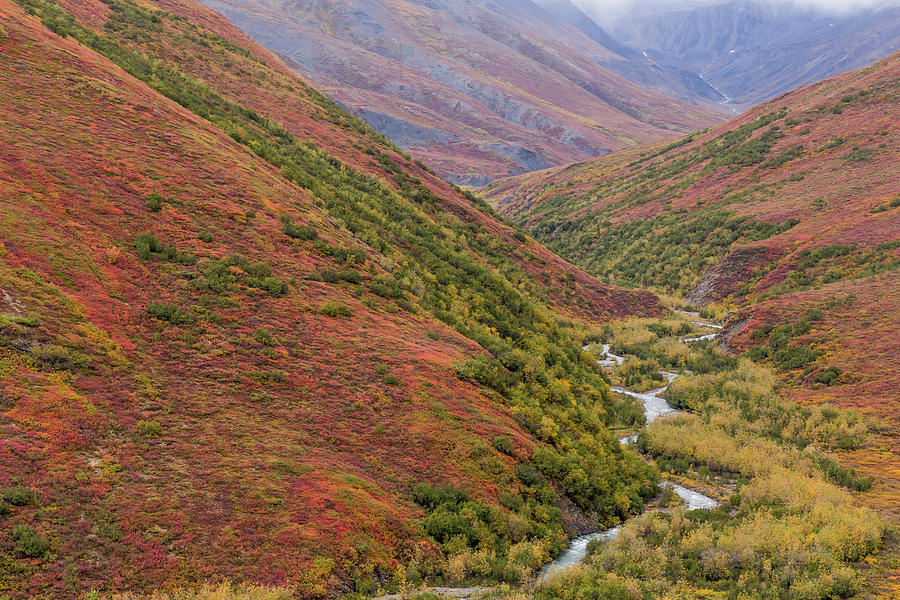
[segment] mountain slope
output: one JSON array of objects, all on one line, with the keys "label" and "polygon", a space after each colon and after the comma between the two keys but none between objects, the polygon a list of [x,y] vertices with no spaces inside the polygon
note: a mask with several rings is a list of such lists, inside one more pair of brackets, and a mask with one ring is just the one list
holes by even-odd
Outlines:
[{"label": "mountain slope", "polygon": [[680,60],[658,60],[662,55],[651,57],[646,53],[624,44],[614,38],[584,12],[569,0],[535,0],[546,12],[561,21],[570,24],[592,40],[613,52],[613,55],[599,60],[600,64],[632,82],[669,96],[694,103],[722,103],[726,98],[703,80],[698,73],[680,65]]},{"label": "mountain slope", "polygon": [[624,43],[643,50],[656,59],[672,61],[699,74],[728,99],[728,105],[741,110],[804,85],[844,71],[860,68],[900,48],[900,7],[895,5],[848,7],[840,12],[789,3],[774,3],[751,0],[725,0],[705,3],[649,2],[635,3],[620,14],[598,11],[596,17]]},{"label": "mountain slope", "polygon": [[759,360],[769,362],[781,373],[787,391],[799,400],[853,406],[884,419],[879,447],[845,458],[877,479],[883,494],[880,508],[895,520],[900,478],[895,449],[900,416],[897,412],[900,296],[900,131],[896,117],[900,100],[900,52],[868,67],[807,86],[756,107],[727,124],[663,147],[631,149],[593,161],[499,181],[484,189],[487,199],[503,213],[521,222],[549,246],[603,279],[681,293],[698,306],[719,300],[732,311],[719,342]]},{"label": "mountain slope", "polygon": [[[515,541],[538,564],[574,530],[635,512],[654,489],[656,475],[605,431],[618,417],[607,383],[580,349],[584,330],[616,315],[657,312],[656,298],[599,284],[397,152],[384,138],[320,95],[215,13],[193,2],[0,0],[0,240],[0,596],[76,598],[91,590],[149,589],[220,578],[291,586],[304,595],[373,589],[410,564],[409,576],[440,572],[451,553],[421,528],[422,505],[412,493],[416,482],[459,485],[482,513],[516,528]],[[531,466],[534,454],[559,460],[556,473]],[[493,528],[498,549],[510,547],[510,528]],[[502,572],[509,581],[529,573],[526,565]],[[521,505],[499,506],[501,492],[521,500]]]},{"label": "mountain slope", "polygon": [[440,175],[459,183],[478,184],[503,176],[583,159],[636,143],[660,139],[718,122],[722,117],[713,108],[690,105],[636,85],[600,65],[626,60],[528,0],[457,0],[447,3],[428,3],[399,0],[332,0],[316,2],[269,0],[208,0],[204,3],[220,12],[329,95],[403,147],[432,165]]},{"label": "mountain slope", "polygon": [[[894,238],[898,230],[895,197],[898,191],[896,111],[900,54],[895,54],[867,68],[808,86],[762,105],[720,127],[663,147],[632,149],[588,162],[507,179],[483,188],[487,198],[505,214],[515,217],[566,254],[610,279],[692,293],[692,301],[703,302],[736,292],[743,279],[723,279],[707,269],[730,254],[732,269],[777,264],[782,268],[766,267],[740,294],[767,292],[786,281],[789,265],[796,265],[804,248],[840,244],[852,245],[851,255],[856,256]],[[862,257],[861,266],[873,266],[891,257],[892,250]],[[659,250],[672,262],[645,263],[648,253]],[[691,238],[666,239],[666,231],[690,233]],[[858,275],[863,269],[849,269],[838,278]],[[680,240],[691,244],[683,249],[672,245]]]}]

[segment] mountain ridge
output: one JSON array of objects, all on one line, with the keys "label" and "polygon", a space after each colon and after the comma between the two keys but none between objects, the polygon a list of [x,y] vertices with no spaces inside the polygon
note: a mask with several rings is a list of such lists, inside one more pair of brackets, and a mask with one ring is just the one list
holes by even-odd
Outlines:
[{"label": "mountain ridge", "polygon": [[819,7],[800,4],[777,4],[747,0],[723,0],[694,6],[675,3],[637,3],[626,13],[605,15],[598,11],[596,16],[617,38],[662,60],[669,60],[697,73],[728,98],[726,105],[740,111],[799,87],[839,73],[860,68],[900,49],[900,7],[888,4],[859,7]]},{"label": "mountain ridge", "polygon": [[218,10],[314,80],[324,91],[359,115],[381,125],[382,131],[457,183],[478,183],[494,177],[592,156],[642,140],[659,139],[674,131],[687,131],[718,120],[714,102],[699,108],[644,89],[597,64],[600,59],[623,60],[564,22],[549,20],[548,14],[530,2],[484,3],[460,0],[444,6],[417,4],[396,0],[362,3],[352,0],[304,4],[255,0],[209,0],[206,4]]}]

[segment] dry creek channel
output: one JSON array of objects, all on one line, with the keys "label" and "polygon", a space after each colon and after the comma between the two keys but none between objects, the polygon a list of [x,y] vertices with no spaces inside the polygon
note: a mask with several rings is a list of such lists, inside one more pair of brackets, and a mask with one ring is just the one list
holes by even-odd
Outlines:
[{"label": "dry creek channel", "polygon": [[[551,573],[577,564],[583,560],[587,553],[587,547],[590,541],[595,540],[609,541],[617,537],[621,530],[621,525],[612,528],[587,534],[574,538],[567,549],[551,562],[546,565],[542,571],[539,579]],[[671,382],[679,376],[675,373],[660,371],[668,382],[665,386],[642,393],[618,386],[612,387],[612,391],[634,397],[642,402],[647,424],[664,415],[676,414],[681,411],[674,408],[661,396],[666,390]],[[718,505],[718,501],[697,491],[669,481],[663,481],[662,486],[670,487],[684,502],[687,510],[704,509],[712,508]],[[597,361],[603,367],[614,367],[624,363],[624,357],[610,353],[610,344],[602,344],[605,357]],[[684,341],[695,341],[711,339],[717,334],[712,333],[693,337],[684,338]],[[630,444],[636,441],[638,435],[629,435],[618,440],[623,444]],[[719,330],[721,326],[693,320],[692,324]],[[582,349],[587,350],[588,344]]]}]

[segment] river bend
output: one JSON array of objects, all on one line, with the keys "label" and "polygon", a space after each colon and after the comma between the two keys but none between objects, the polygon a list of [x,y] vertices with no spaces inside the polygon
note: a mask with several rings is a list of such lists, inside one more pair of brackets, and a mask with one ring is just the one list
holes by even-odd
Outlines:
[{"label": "river bend", "polygon": [[[596,539],[604,541],[615,539],[621,531],[621,525],[612,528],[580,536],[573,539],[567,549],[545,566],[540,576],[542,578],[556,571],[578,564],[586,555],[589,542]],[[661,396],[678,374],[664,371],[660,371],[668,382],[665,386],[642,393],[615,385],[611,390],[639,399],[643,405],[647,424],[664,415],[675,414],[681,411],[674,408]],[[706,509],[713,508],[718,505],[718,501],[697,491],[670,481],[663,481],[662,486],[671,488],[683,501],[687,510]],[[597,361],[601,366],[613,367],[624,363],[624,357],[610,353],[610,344],[603,344],[602,349],[605,356]],[[683,339],[688,342],[711,339],[717,334],[713,333]],[[638,436],[634,434],[621,438],[620,442],[624,444],[634,443]],[[690,321],[696,325],[718,329],[722,326],[698,321]],[[585,345],[582,349],[587,350],[590,345]]]}]

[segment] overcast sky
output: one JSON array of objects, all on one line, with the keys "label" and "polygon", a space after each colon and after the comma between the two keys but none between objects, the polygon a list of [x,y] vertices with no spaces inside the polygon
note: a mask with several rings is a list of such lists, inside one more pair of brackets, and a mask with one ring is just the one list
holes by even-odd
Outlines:
[{"label": "overcast sky", "polygon": [[[671,5],[689,7],[724,3],[729,0],[571,0],[577,5],[590,14],[599,15],[606,13],[618,13],[634,5],[646,7],[648,5]],[[750,0],[775,6],[797,6],[814,8],[833,13],[844,13],[856,10],[871,9],[875,7],[900,6],[900,0]]]}]

